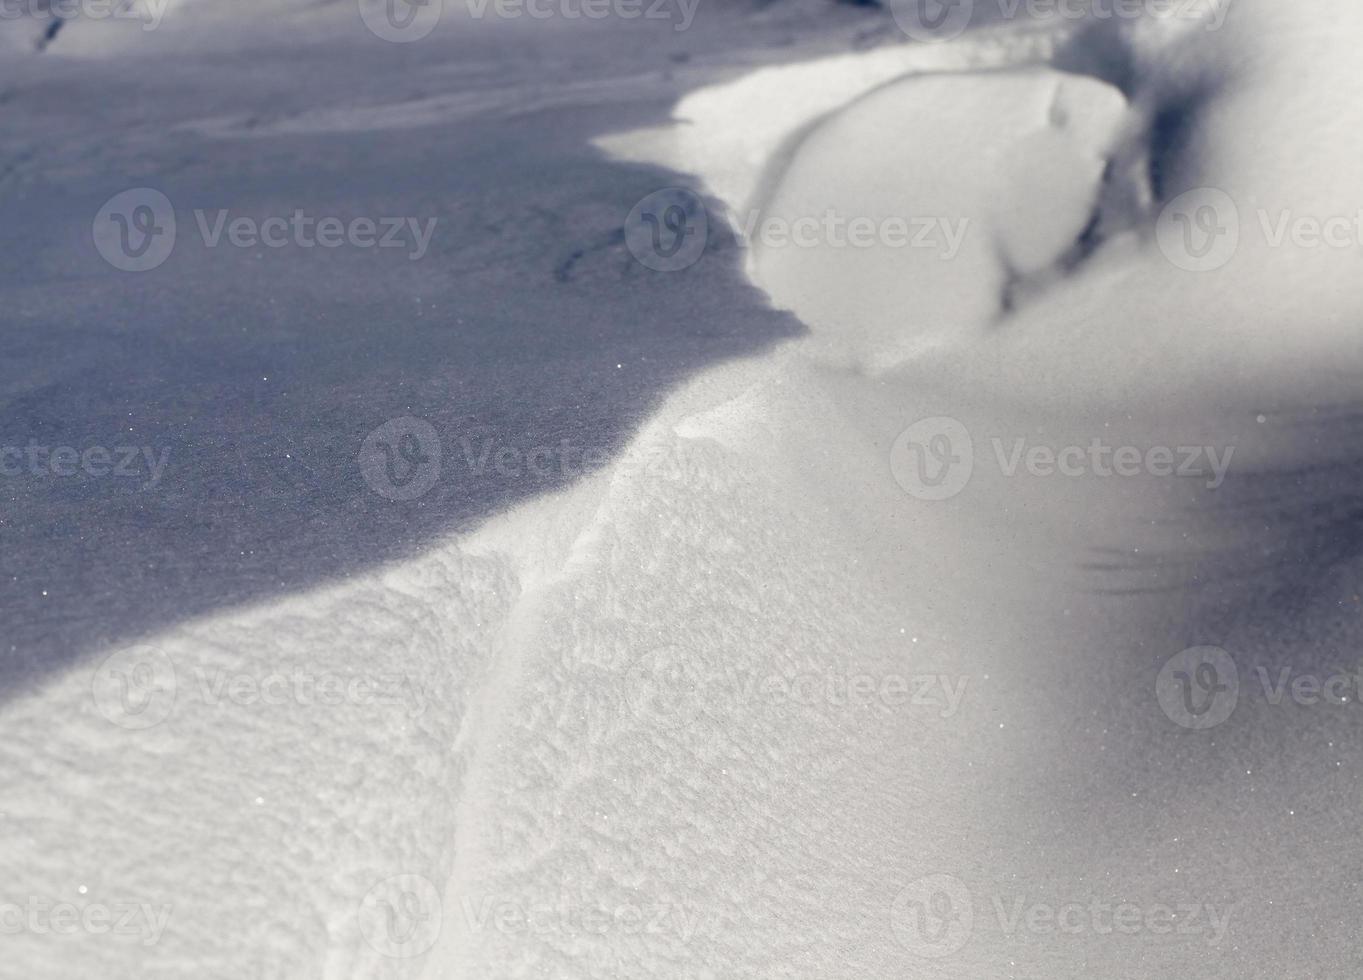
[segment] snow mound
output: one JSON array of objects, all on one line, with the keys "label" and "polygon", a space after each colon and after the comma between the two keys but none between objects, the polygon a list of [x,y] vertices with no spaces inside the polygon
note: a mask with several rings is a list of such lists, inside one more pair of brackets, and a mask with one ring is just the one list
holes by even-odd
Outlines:
[{"label": "snow mound", "polygon": [[[1327,402],[1352,399],[1357,374],[1358,252],[1252,240],[1252,219],[1222,265],[1205,270],[1227,215],[1199,196],[1181,227],[1168,208],[1209,186],[1243,209],[1357,210],[1363,106],[1352,43],[1363,16],[1348,0],[1321,0],[1310,13],[1269,0],[1241,0],[1217,30],[1134,24],[871,53],[762,72],[687,98],[675,129],[607,141],[616,152],[694,171],[738,218],[969,218],[971,232],[950,259],[878,239],[868,246],[755,244],[754,279],[811,325],[811,335],[764,357],[711,370],[669,398],[611,471],[516,510],[419,561],[266,607],[184,625],[91,671],[76,671],[6,709],[4,829],[26,847],[5,873],[13,894],[163,904],[172,910],[154,944],[5,940],[24,976],[262,975],[619,978],[1090,976],[1227,978],[1338,975],[1356,955],[1351,930],[1319,931],[1308,895],[1332,894],[1339,922],[1357,917],[1351,871],[1337,860],[1360,752],[1327,721],[1250,702],[1209,740],[1175,728],[1154,699],[1158,665],[1192,643],[1218,643],[1260,660],[1357,644],[1357,628],[1336,611],[1357,589],[1352,565],[1323,569],[1297,512],[1255,508],[1265,474],[1329,497],[1339,486],[1303,486],[1290,467],[1339,462],[1359,447]],[[1027,479],[989,470],[989,435],[1061,442],[1234,446],[1236,463],[1219,498],[1203,482]],[[923,500],[894,449],[914,424],[948,415],[978,435],[977,475],[954,499]],[[271,710],[250,685],[293,670],[354,679],[399,675],[422,699]],[[1197,910],[1197,933],[1018,930],[1026,910],[1121,905]],[[975,910],[946,950],[924,938],[910,909],[929,882]],[[131,672],[148,663],[154,702],[128,701]],[[1275,602],[1305,584],[1313,601],[1290,620]],[[115,851],[80,832],[82,822],[113,830]],[[136,720],[158,703],[171,710],[149,730]],[[1178,251],[1184,226],[1213,239]]]},{"label": "snow mound", "polygon": [[[760,232],[751,257],[755,281],[812,327],[823,348],[872,369],[898,364],[911,351],[993,322],[1009,308],[1014,282],[1053,266],[1076,244],[1090,221],[1107,155],[1126,106],[1120,94],[1105,83],[1040,69],[986,74],[966,81],[956,74],[932,74],[885,85],[822,123],[800,142],[757,217]],[[761,227],[795,228],[804,221],[808,244],[780,239],[763,242]]]}]

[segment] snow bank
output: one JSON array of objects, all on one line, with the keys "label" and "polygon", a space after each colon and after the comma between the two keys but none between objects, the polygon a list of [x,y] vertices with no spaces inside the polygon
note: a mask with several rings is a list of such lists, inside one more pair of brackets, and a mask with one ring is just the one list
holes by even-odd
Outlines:
[{"label": "snow bank", "polygon": [[[729,208],[731,223],[820,216],[968,219],[976,237],[954,252],[753,243],[754,279],[811,326],[813,336],[760,363],[715,371],[675,397],[621,468],[568,574],[539,604],[540,627],[523,655],[520,709],[507,712],[504,747],[486,762],[472,846],[452,877],[446,905],[500,897],[518,909],[561,900],[570,908],[655,906],[690,915],[691,931],[498,929],[467,913],[433,955],[431,976],[934,976],[1270,977],[1333,968],[1351,955],[1345,934],[1308,950],[1287,937],[1313,914],[1293,898],[1340,876],[1314,847],[1350,804],[1350,782],[1330,778],[1358,754],[1328,737],[1335,723],[1248,703],[1215,740],[1186,742],[1153,702],[1158,665],[1193,643],[1225,644],[1246,672],[1254,664],[1320,665],[1358,630],[1336,612],[1358,578],[1350,550],[1323,545],[1322,513],[1348,507],[1358,442],[1337,404],[1353,397],[1357,249],[1326,256],[1308,247],[1250,241],[1209,273],[1167,233],[1181,195],[1206,184],[1248,209],[1266,200],[1319,218],[1358,211],[1355,148],[1328,121],[1356,111],[1348,29],[1360,16],[1342,3],[1309,20],[1277,4],[1241,2],[1223,23],[1137,23],[912,52],[883,52],[768,70],[684,100],[675,130],[608,140],[615,153],[691,168]],[[975,433],[1073,445],[1196,446],[1220,451],[1227,481],[1014,479],[980,464],[963,494],[932,506],[899,487],[895,447],[917,419],[948,415]],[[1019,930],[996,910],[1121,904],[1192,909],[1205,922],[1176,938],[1115,939],[1096,922],[1072,931]],[[806,674],[924,676],[967,691],[954,712],[945,696],[899,707],[752,694]],[[944,874],[974,907],[961,947],[927,954],[902,904]],[[642,671],[674,724],[612,709]],[[680,481],[637,479],[638,458],[679,460]],[[1034,65],[1051,46],[1065,73]]]},{"label": "snow bank", "polygon": [[[1326,403],[1352,398],[1358,254],[1250,241],[1211,272],[1184,268],[1207,255],[1172,251],[1167,205],[1207,184],[1244,208],[1355,209],[1359,97],[1352,42],[1363,16],[1343,0],[1302,10],[1242,0],[1217,33],[1139,25],[930,49],[878,52],[765,71],[687,99],[675,130],[610,141],[612,149],[695,171],[737,216],[969,219],[954,254],[887,244],[754,247],[754,279],[811,325],[811,335],[768,356],[707,372],[670,398],[611,471],[513,512],[418,562],[258,610],[191,623],[154,640],[174,672],[173,711],[148,731],[109,727],[108,713],[130,721],[122,663],[68,675],[6,711],[4,825],[27,846],[6,882],[20,893],[168,903],[174,910],[156,946],[6,938],[25,975],[257,975],[614,978],[1076,976],[1242,978],[1335,973],[1353,953],[1350,929],[1293,940],[1318,919],[1300,896],[1331,892],[1338,922],[1358,911],[1336,857],[1359,751],[1324,722],[1250,703],[1212,739],[1191,739],[1159,712],[1151,685],[1160,664],[1191,643],[1220,643],[1253,661],[1357,641],[1334,605],[1354,592],[1351,566],[1326,568],[1296,513],[1253,499],[1265,480],[1309,461],[1329,499],[1353,440]],[[985,466],[987,436],[1236,448],[1226,493],[1145,473],[1128,480],[1015,478]],[[354,703],[314,711],[212,703],[214,677],[258,679],[286,668],[409,678],[425,705]],[[969,487],[949,501],[906,494],[902,432],[930,416],[950,416],[979,436],[980,464]],[[1096,904],[1191,908],[1226,927],[1175,934],[1020,930],[994,911]],[[922,883],[947,880],[974,908],[949,950],[925,941],[908,909]],[[1082,73],[1086,46],[1126,58],[1130,78]],[[82,839],[77,820],[126,829],[113,856]],[[1290,617],[1278,598],[1306,583],[1315,597]]]}]

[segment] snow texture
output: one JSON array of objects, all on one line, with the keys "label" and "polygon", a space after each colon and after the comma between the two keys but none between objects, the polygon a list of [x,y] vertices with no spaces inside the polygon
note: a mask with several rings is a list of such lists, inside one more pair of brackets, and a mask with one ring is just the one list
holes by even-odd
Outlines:
[{"label": "snow texture", "polygon": [[[614,166],[627,159],[692,174],[713,196],[712,219],[838,213],[970,219],[960,255],[755,246],[743,254],[754,283],[809,329],[777,347],[718,345],[688,364],[747,354],[698,371],[661,398],[662,375],[648,375],[606,466],[528,499],[479,500],[479,526],[333,584],[172,621],[141,639],[174,671],[165,721],[141,732],[112,727],[91,698],[100,660],[54,668],[5,705],[0,817],[7,894],[172,906],[156,944],[22,934],[5,939],[14,976],[420,976],[446,978],[1183,978],[1346,976],[1356,962],[1352,813],[1360,758],[1350,713],[1248,700],[1212,737],[1173,726],[1154,700],[1159,665],[1193,643],[1234,650],[1241,669],[1343,669],[1358,641],[1351,487],[1356,487],[1357,255],[1253,241],[1254,206],[1322,216],[1357,212],[1363,101],[1353,48],[1363,14],[1345,0],[1298,6],[1239,0],[1220,28],[1154,23],[989,26],[949,44],[832,53],[811,44],[777,65],[728,63],[677,103],[672,121],[577,90],[597,116],[562,138],[496,102],[484,127],[502,180],[506,142],[561,145],[595,128]],[[901,490],[890,466],[895,437],[918,419],[949,414],[979,433],[1081,443],[1236,446],[1236,463],[1222,492],[1189,482],[1010,479],[982,467],[960,497],[928,504]],[[1220,270],[1192,274],[1160,253],[1159,214],[1182,193],[1211,185],[1242,204],[1247,227],[1241,250]],[[294,670],[403,678],[396,704],[214,706],[211,679]],[[972,935],[949,957],[918,956],[898,902],[916,882],[946,874],[975,897]],[[1014,910],[1098,903],[1197,909],[1199,932],[1008,929]],[[602,241],[573,259],[567,287],[602,302],[602,322],[646,304],[615,297],[627,278],[602,191],[584,219]],[[292,95],[263,122],[272,141],[372,126],[377,116]],[[432,934],[416,956],[383,955],[395,935],[364,897],[395,875],[420,875],[420,908],[393,904]],[[717,300],[697,285],[728,281],[714,271],[650,277],[651,297],[681,302],[686,323],[733,300],[748,319],[761,304],[734,285]],[[430,122],[463,113],[459,97],[410,92],[401,132],[439,158]],[[248,123],[227,112],[182,121],[245,167]],[[481,238],[443,256],[446,271],[504,247],[522,273],[531,243]],[[857,698],[828,680],[906,680],[910,699]],[[812,698],[788,696],[794,677],[814,678]],[[545,354],[544,363],[586,341],[576,334]],[[774,341],[789,318],[764,313]]]}]

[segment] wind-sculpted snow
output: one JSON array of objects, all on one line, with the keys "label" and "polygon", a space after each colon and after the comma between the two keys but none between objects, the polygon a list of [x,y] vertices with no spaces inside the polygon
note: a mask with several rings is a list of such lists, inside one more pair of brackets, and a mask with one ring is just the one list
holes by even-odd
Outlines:
[{"label": "wind-sculpted snow", "polygon": [[[1328,703],[1319,690],[1349,684],[1357,645],[1357,302],[1356,253],[1265,238],[1255,208],[1286,209],[1321,222],[1363,206],[1350,124],[1361,109],[1351,49],[1363,16],[1342,0],[1303,10],[1241,0],[1220,28],[1131,23],[1040,32],[1011,24],[946,45],[841,56],[763,69],[691,94],[676,107],[677,126],[613,134],[601,142],[618,156],[686,169],[719,199],[748,249],[752,281],[809,325],[809,335],[700,373],[666,397],[608,466],[403,561],[318,591],[181,622],[105,662],[62,674],[4,709],[6,888],[74,901],[73,889],[171,908],[153,944],[6,940],[24,975],[397,976],[555,980],[929,977],[1269,978],[1347,975],[1356,956],[1352,813],[1361,761],[1350,698]],[[334,675],[341,702],[321,705],[319,674]],[[1193,681],[1210,697],[1233,709],[1205,718]],[[1238,215],[1239,247],[1217,237]]]},{"label": "wind-sculpted snow", "polygon": [[[2,766],[5,902],[39,909],[30,929],[6,922],[6,959],[24,976],[410,976],[413,962],[387,958],[362,938],[361,896],[396,874],[443,880],[457,845],[451,817],[461,796],[474,731],[487,720],[475,709],[498,629],[516,598],[515,580],[496,556],[474,558],[447,551],[338,591],[319,593],[251,613],[207,619],[65,675],[6,710]],[[104,931],[55,932],[46,915],[58,904],[152,907],[158,918],[113,916]]]}]

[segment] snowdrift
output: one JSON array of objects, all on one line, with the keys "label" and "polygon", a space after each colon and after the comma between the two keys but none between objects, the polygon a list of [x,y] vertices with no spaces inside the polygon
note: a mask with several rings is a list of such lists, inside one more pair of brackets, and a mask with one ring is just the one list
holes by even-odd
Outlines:
[{"label": "snowdrift", "polygon": [[[1215,31],[1199,21],[1004,25],[945,44],[895,47],[760,70],[683,99],[673,128],[606,138],[608,151],[693,172],[731,225],[824,216],[931,219],[929,246],[752,243],[752,279],[811,329],[774,353],[712,369],[674,393],[606,472],[507,513],[420,559],[323,591],[190,623],[90,671],[73,671],[5,710],[3,822],[20,842],[5,879],[13,893],[167,904],[173,911],[155,943],[6,937],[24,976],[286,975],[474,978],[1259,977],[1338,975],[1350,958],[1357,901],[1341,862],[1359,755],[1347,716],[1287,710],[1252,698],[1210,738],[1174,725],[1155,698],[1158,669],[1181,649],[1210,643],[1232,651],[1240,666],[1326,667],[1357,638],[1354,551],[1343,545],[1353,481],[1360,253],[1265,237],[1256,210],[1324,221],[1358,212],[1363,102],[1353,49],[1363,14],[1345,0],[1300,7],[1241,0]],[[1018,439],[1026,446],[1206,447],[1227,469],[1180,481],[1155,472],[1054,478],[1004,465]],[[392,675],[392,698],[315,712],[232,702],[214,678],[327,671],[343,678]],[[974,437],[974,474],[957,493],[933,499],[904,433],[943,417]],[[140,728],[114,672],[151,659],[161,720]],[[912,912],[925,881],[956,903],[945,946]],[[1095,908],[1173,909],[1174,925],[1113,934]],[[1030,909],[1087,909],[1075,929],[1021,927]],[[1239,216],[1239,246],[1222,256],[1214,233]],[[54,798],[80,819],[49,818]]]}]

